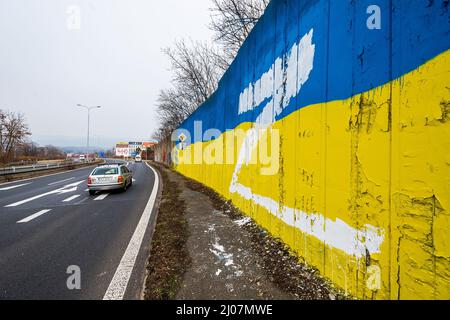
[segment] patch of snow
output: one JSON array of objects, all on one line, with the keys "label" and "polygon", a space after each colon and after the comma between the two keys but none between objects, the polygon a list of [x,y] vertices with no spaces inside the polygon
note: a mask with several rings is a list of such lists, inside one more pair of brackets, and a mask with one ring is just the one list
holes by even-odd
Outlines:
[{"label": "patch of snow", "polygon": [[224,247],[221,245],[217,243],[213,244],[212,243],[213,248],[221,252],[224,252]]},{"label": "patch of snow", "polygon": [[246,225],[247,224],[251,221],[251,218],[250,217],[246,217],[244,218],[243,218],[239,220],[234,221],[237,225],[242,226]]},{"label": "patch of snow", "polygon": [[230,283],[228,283],[224,285],[226,286],[226,287],[229,292],[233,292],[234,290],[234,288],[232,284]]},{"label": "patch of snow", "polygon": [[[233,259],[227,259],[226,263],[225,261],[225,266],[229,266],[234,264],[234,263]],[[232,258],[232,255],[231,256]]]},{"label": "patch of snow", "polygon": [[226,267],[230,266],[234,264],[233,259],[233,254],[229,253],[226,252],[224,247],[218,243],[218,238],[216,238],[214,244],[212,244],[212,249],[209,250],[220,260],[223,261],[225,261],[225,265]]}]

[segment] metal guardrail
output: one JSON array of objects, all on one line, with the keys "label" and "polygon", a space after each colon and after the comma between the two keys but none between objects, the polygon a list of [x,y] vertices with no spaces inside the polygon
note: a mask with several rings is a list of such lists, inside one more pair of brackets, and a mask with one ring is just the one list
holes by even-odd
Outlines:
[{"label": "metal guardrail", "polygon": [[[13,174],[32,172],[39,171],[55,169],[62,168],[72,167],[77,165],[88,164],[88,162],[65,162],[61,163],[38,164],[33,165],[21,166],[15,166],[3,168],[0,168],[0,176],[12,175]],[[94,164],[94,162],[91,163]]]}]

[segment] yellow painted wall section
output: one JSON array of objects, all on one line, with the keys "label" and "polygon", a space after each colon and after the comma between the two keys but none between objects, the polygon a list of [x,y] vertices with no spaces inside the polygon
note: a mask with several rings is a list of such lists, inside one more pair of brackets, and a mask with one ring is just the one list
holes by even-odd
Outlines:
[{"label": "yellow painted wall section", "polygon": [[[447,51],[397,80],[346,100],[313,105],[303,108],[272,124],[269,130],[279,130],[279,169],[274,175],[261,175],[261,168],[268,168],[259,161],[254,164],[243,164],[239,171],[237,182],[242,191],[229,191],[243,138],[230,150],[234,137],[230,132],[211,142],[197,143],[178,153],[179,160],[195,149],[200,153],[206,150],[210,155],[207,161],[213,161],[218,148],[233,159],[230,164],[180,164],[175,167],[180,172],[213,188],[274,235],[287,243],[295,253],[348,293],[358,298],[371,299],[450,299],[450,94],[449,89],[450,57]],[[368,254],[359,251],[359,244],[369,245],[381,239],[379,247]],[[255,125],[245,123],[234,129],[246,132]],[[250,197],[241,195],[246,191],[252,192]],[[349,234],[338,234],[347,228]],[[259,156],[254,150],[252,160]],[[353,231],[356,235],[354,239],[349,239]],[[356,247],[347,245],[354,242]]]}]

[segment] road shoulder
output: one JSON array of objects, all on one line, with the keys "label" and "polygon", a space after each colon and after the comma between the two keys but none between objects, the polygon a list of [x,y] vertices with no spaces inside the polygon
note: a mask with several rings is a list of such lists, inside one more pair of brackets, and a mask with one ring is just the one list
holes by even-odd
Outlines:
[{"label": "road shoulder", "polygon": [[307,266],[297,259],[281,241],[273,237],[212,190],[161,165],[154,165],[161,173],[164,185],[163,196],[149,259],[145,295],[145,299],[208,299],[238,299],[340,299],[345,297],[326,280],[321,277],[316,270]]}]

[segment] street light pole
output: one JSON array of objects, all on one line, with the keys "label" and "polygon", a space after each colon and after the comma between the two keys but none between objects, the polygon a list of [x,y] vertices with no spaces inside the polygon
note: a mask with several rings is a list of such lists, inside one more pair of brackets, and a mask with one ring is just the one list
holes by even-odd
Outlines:
[{"label": "street light pole", "polygon": [[87,134],[87,149],[86,162],[89,162],[89,153],[90,127],[90,111],[93,109],[98,109],[102,107],[100,106],[90,106],[92,107],[81,105],[82,104],[77,104],[78,108],[79,107],[85,108],[88,112],[88,117]]}]

